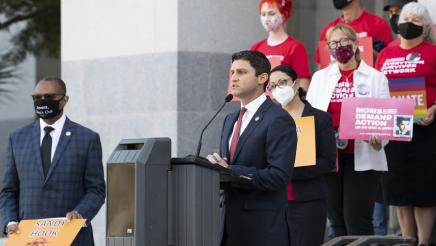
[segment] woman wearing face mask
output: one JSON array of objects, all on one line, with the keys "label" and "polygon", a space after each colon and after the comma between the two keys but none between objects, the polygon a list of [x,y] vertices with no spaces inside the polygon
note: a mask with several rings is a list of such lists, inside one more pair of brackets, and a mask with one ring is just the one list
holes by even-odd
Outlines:
[{"label": "woman wearing face mask", "polygon": [[[377,187],[379,179],[379,171],[387,171],[387,165],[383,145],[387,143],[371,136],[367,141],[355,140],[357,141],[337,139],[336,145],[338,150],[338,169],[337,173],[326,175],[328,189],[327,202],[328,215],[334,236],[353,235],[373,235],[372,216]],[[307,95],[307,100],[316,108],[331,113],[334,128],[338,130],[341,111],[342,98],[357,97],[389,98],[388,81],[382,73],[370,67],[361,59],[356,40],[356,34],[351,27],[344,25],[338,25],[333,27],[327,32],[326,37],[332,56],[336,58],[335,62],[314,74]]]},{"label": "woman wearing face mask", "polygon": [[294,168],[292,179],[292,186],[289,186],[289,192],[292,192],[292,199],[288,201],[289,211],[290,237],[292,246],[318,246],[323,243],[327,212],[326,201],[326,184],[324,178],[325,174],[334,171],[335,167],[336,153],[334,131],[332,125],[330,114],[314,108],[306,101],[302,99],[305,93],[303,89],[299,87],[296,73],[292,68],[287,65],[280,65],[272,69],[268,88],[274,97],[293,118],[310,116],[314,116],[315,120],[316,162],[316,166],[300,167]]},{"label": "woman wearing face mask", "polygon": [[397,35],[397,38],[392,42],[387,46],[389,46],[398,45],[400,41],[398,31],[398,22],[402,7],[406,4],[411,2],[415,2],[418,0],[390,0],[385,4],[384,9],[385,12],[386,10],[389,14],[389,22],[392,32]]},{"label": "woman wearing face mask", "polygon": [[435,120],[436,108],[436,48],[433,44],[435,39],[432,35],[433,23],[429,14],[425,7],[418,3],[410,3],[404,6],[400,15],[398,29],[400,37],[400,43],[381,52],[375,67],[379,69],[390,79],[412,78],[423,77],[425,82],[427,109],[426,115],[413,125],[413,137],[411,142],[390,142],[386,148],[389,166],[389,172],[382,177],[388,204],[396,206],[397,215],[403,235],[408,236],[418,237],[420,245],[428,245],[429,238],[436,214],[435,210],[436,202],[436,157],[435,153],[436,139],[436,124]]},{"label": "woman wearing face mask", "polygon": [[260,19],[263,26],[268,33],[268,37],[265,39],[260,41],[252,46],[250,50],[255,50],[261,52],[266,55],[273,68],[281,64],[286,64],[294,68],[299,76],[299,85],[307,90],[309,82],[310,74],[308,58],[306,50],[303,44],[286,33],[285,26],[285,22],[290,18],[292,7],[292,0],[261,0],[258,5],[258,9],[260,14]]},{"label": "woman wearing face mask", "polygon": [[[389,206],[385,204],[382,183],[378,189],[378,194],[377,201],[374,208],[374,214],[373,219],[374,231],[376,235],[386,235],[388,231],[389,211]],[[384,11],[388,12],[389,16],[389,23],[392,31],[395,35],[395,40],[388,44],[388,47],[398,45],[400,42],[398,31],[398,24],[399,16],[404,5],[410,2],[415,2],[418,0],[388,0],[384,6]],[[397,225],[395,225],[394,231],[397,230]],[[384,173],[382,173],[382,181]]]}]

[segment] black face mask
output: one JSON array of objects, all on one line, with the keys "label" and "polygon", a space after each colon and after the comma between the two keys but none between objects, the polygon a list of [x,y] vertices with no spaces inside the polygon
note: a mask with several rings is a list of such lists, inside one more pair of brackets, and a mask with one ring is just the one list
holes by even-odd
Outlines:
[{"label": "black face mask", "polygon": [[49,119],[58,116],[62,111],[59,106],[60,102],[63,99],[58,100],[48,99],[42,99],[38,100],[34,101],[35,112],[38,117],[44,119]]},{"label": "black face mask", "polygon": [[348,5],[353,1],[351,0],[333,0],[334,6],[336,9],[340,10],[347,6]]},{"label": "black face mask", "polygon": [[390,24],[392,31],[396,34],[400,33],[399,32],[398,29],[398,25],[399,15],[397,14],[393,14],[390,18]]},{"label": "black face mask", "polygon": [[399,34],[405,39],[409,40],[414,39],[422,35],[423,33],[423,26],[419,26],[411,22],[406,22],[399,24],[398,27]]}]

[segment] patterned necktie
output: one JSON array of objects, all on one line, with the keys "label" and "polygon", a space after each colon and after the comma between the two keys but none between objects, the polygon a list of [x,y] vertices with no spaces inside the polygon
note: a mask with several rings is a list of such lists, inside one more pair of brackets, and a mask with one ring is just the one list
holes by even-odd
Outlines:
[{"label": "patterned necktie", "polygon": [[50,135],[50,132],[54,130],[54,128],[49,126],[44,127],[45,135],[42,141],[41,148],[41,155],[43,166],[44,176],[46,177],[50,166],[51,164],[51,155],[52,143],[52,139]]},{"label": "patterned necktie", "polygon": [[236,149],[238,141],[240,134],[241,127],[242,123],[242,120],[244,115],[247,110],[246,108],[242,107],[240,110],[237,122],[236,121],[236,126],[232,136],[232,139],[230,147],[230,151],[229,155],[230,159],[229,161],[230,163],[233,159]]}]

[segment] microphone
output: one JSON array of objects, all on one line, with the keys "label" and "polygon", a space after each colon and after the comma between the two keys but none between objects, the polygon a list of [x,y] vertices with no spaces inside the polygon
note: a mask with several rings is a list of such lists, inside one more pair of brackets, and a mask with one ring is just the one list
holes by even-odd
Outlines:
[{"label": "microphone", "polygon": [[240,179],[244,179],[251,182],[253,178],[248,176],[242,175],[234,172],[230,169],[223,167],[219,165],[214,165],[210,163],[208,159],[199,156],[201,150],[203,134],[207,128],[220,112],[228,102],[230,102],[233,98],[233,94],[228,94],[225,98],[224,102],[214,115],[205,126],[202,130],[200,136],[197,147],[196,155],[189,155],[184,158],[172,158],[172,163],[181,165],[185,164],[189,164],[193,162],[205,167],[214,169],[219,171],[232,177],[236,177]]},{"label": "microphone", "polygon": [[214,115],[202,130],[200,136],[197,147],[197,150],[195,155],[195,159],[197,159],[199,156],[201,150],[202,142],[202,138],[204,133],[207,128],[216,117],[219,113],[224,107],[225,105],[233,99],[233,95],[232,94],[228,94],[225,98],[225,100],[224,102]]}]

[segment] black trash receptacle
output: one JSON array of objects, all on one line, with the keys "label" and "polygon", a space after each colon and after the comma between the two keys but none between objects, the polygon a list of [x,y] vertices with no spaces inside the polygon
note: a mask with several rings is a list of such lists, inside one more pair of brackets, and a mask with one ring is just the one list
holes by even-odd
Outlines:
[{"label": "black trash receptacle", "polygon": [[107,161],[107,225],[107,246],[119,246],[168,245],[168,171],[170,170],[171,148],[171,140],[168,138],[146,138],[142,139],[136,139],[122,140],[115,149]]}]

